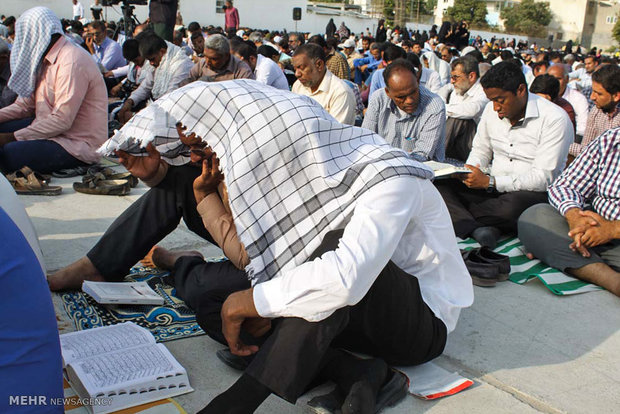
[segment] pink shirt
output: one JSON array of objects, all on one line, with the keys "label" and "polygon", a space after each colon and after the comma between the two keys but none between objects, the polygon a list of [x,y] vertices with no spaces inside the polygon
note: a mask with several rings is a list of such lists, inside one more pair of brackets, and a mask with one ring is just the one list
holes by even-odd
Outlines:
[{"label": "pink shirt", "polygon": [[231,28],[237,29],[239,25],[239,17],[238,10],[234,7],[230,7],[232,8],[227,8],[225,12],[225,27],[226,29]]},{"label": "pink shirt", "polygon": [[28,98],[18,98],[15,103],[0,110],[0,123],[35,116],[31,125],[14,133],[17,141],[49,139],[58,143],[71,155],[85,163],[96,163],[100,157],[95,151],[107,138],[107,107],[108,101],[106,87],[102,76],[91,56],[84,50],[62,36],[54,45],[44,58],[38,79],[34,95]]}]

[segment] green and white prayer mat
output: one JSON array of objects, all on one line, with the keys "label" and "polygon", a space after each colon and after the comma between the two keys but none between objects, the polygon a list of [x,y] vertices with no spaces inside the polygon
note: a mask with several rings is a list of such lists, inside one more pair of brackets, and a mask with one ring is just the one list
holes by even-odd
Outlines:
[{"label": "green and white prayer mat", "polygon": [[[537,278],[553,293],[557,295],[569,295],[601,290],[602,288],[593,284],[582,281],[547,265],[539,260],[526,258],[526,249],[517,237],[502,239],[494,250],[497,253],[509,256],[511,265],[510,280],[515,283],[522,285],[532,279]],[[479,244],[471,238],[458,241],[459,248],[466,250],[479,247]]]}]

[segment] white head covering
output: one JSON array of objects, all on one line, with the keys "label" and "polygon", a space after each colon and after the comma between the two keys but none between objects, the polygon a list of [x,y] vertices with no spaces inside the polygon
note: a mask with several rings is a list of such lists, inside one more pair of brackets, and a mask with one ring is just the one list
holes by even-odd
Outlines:
[{"label": "white head covering", "polygon": [[466,54],[475,50],[476,50],[475,47],[471,46],[468,46],[464,48],[463,49],[461,52],[461,56],[465,56]]},{"label": "white head covering", "polygon": [[12,75],[8,83],[9,88],[22,97],[30,97],[35,90],[38,71],[45,53],[51,41],[51,35],[58,33],[63,34],[61,22],[58,18],[48,7],[36,7],[26,11],[17,19],[15,27],[15,38],[10,59]]},{"label": "white head covering", "polygon": [[425,166],[413,160],[403,151],[388,145],[383,138],[369,130],[339,123],[311,98],[276,89],[252,80],[243,79],[223,82],[196,82],[167,94],[137,114],[116,134],[101,147],[100,153],[111,153],[115,148],[144,154],[144,148],[150,141],[167,156],[184,143],[179,140],[175,125],[179,122],[187,127],[187,134],[193,132],[213,148],[219,158],[229,196],[232,215],[239,237],[251,260],[246,270],[254,283],[270,279],[285,270],[303,263],[318,246],[327,232],[342,227],[355,208],[357,199],[376,184],[398,176],[432,177],[433,173]]}]

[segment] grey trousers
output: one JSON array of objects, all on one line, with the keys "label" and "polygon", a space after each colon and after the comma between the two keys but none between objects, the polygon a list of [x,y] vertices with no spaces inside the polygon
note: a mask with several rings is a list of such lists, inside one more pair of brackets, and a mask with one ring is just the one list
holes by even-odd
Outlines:
[{"label": "grey trousers", "polygon": [[537,204],[526,210],[520,217],[518,223],[518,236],[525,248],[537,258],[549,265],[562,271],[569,269],[577,269],[590,264],[599,263],[605,263],[616,271],[620,271],[620,240],[615,240],[609,243],[589,249],[591,255],[588,259],[569,249],[569,245],[574,241],[568,236],[569,228],[567,221],[555,208],[547,204]]}]

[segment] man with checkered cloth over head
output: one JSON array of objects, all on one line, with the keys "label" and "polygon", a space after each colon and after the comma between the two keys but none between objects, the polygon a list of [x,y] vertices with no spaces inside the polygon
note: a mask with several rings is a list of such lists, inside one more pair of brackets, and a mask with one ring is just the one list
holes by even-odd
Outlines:
[{"label": "man with checkered cloth over head", "polygon": [[61,22],[49,8],[35,7],[24,12],[15,23],[15,39],[11,53],[11,76],[7,86],[20,96],[14,103],[0,110],[0,170],[5,173],[14,171],[26,166],[40,173],[46,173],[83,166],[97,162],[100,157],[95,151],[107,139],[107,94],[104,81],[96,64],[87,52],[63,35]]},{"label": "man with checkered cloth over head", "polygon": [[[270,88],[248,79],[216,83],[194,83],[171,93],[141,112],[101,149],[106,154],[116,149],[132,172],[142,174],[135,166],[151,164],[149,180],[163,174],[165,178],[120,216],[86,257],[49,278],[52,289],[77,286],[80,278],[115,280],[113,272],[122,274],[177,224],[181,217],[197,216],[196,205],[205,223],[200,234],[216,240],[233,262],[209,263],[192,253],[157,250],[153,261],[171,269],[179,295],[196,311],[198,323],[214,339],[230,347],[228,362],[246,361],[245,372],[233,386],[210,402],[201,413],[252,413],[272,392],[292,403],[309,388],[329,379],[337,383],[336,405],[344,413],[373,413],[387,404],[393,404],[406,394],[407,380],[387,365],[419,365],[442,354],[448,332],[455,328],[460,310],[473,302],[472,282],[462,261],[446,206],[430,181],[433,173],[368,130],[340,124],[312,99]],[[373,358],[361,361],[344,350],[366,353]],[[190,165],[174,166],[185,162],[187,153],[203,170]],[[217,186],[222,179],[227,189],[218,196]],[[327,400],[319,398],[310,402],[317,408]]]}]

